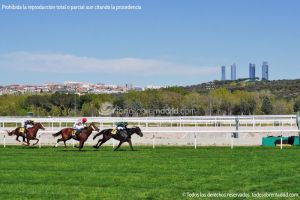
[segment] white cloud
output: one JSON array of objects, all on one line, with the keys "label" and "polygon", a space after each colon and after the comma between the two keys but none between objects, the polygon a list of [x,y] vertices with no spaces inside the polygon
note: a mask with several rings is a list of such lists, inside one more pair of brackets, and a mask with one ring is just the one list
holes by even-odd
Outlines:
[{"label": "white cloud", "polygon": [[125,58],[113,59],[103,59],[81,56],[77,56],[66,54],[40,53],[20,52],[0,55],[0,69],[5,70],[27,71],[38,72],[43,72],[47,73],[51,72],[72,73],[112,73],[121,72],[124,74],[137,74],[142,73],[151,74],[192,75],[205,76],[214,74],[220,69],[217,67],[197,67],[177,64],[169,61],[156,59]]}]

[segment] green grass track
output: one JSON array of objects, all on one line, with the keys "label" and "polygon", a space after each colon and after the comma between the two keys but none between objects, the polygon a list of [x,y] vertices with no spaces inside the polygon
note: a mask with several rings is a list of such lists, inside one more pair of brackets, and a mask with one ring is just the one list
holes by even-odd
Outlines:
[{"label": "green grass track", "polygon": [[282,150],[275,148],[253,147],[237,147],[232,150],[228,147],[201,147],[196,150],[191,147],[158,147],[154,150],[150,147],[135,147],[137,151],[130,151],[128,146],[121,147],[119,151],[114,152],[110,146],[96,151],[90,147],[84,147],[82,153],[72,148],[65,150],[61,147],[57,148],[47,147],[37,148],[39,147],[11,146],[0,147],[0,199],[192,199],[183,195],[187,193],[227,192],[286,192],[295,193],[300,192],[300,148],[286,148]]}]

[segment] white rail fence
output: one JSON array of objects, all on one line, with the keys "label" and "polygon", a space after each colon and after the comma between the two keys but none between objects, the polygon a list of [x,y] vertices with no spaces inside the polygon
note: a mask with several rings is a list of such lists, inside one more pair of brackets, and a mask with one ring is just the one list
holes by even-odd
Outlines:
[{"label": "white rail fence", "polygon": [[[100,129],[109,128],[113,127],[115,122],[122,121],[127,121],[130,126],[140,126],[144,134],[143,138],[133,135],[133,141],[135,144],[150,145],[154,148],[158,145],[185,145],[197,147],[198,146],[230,146],[233,148],[234,145],[238,146],[253,145],[261,145],[261,140],[263,136],[276,136],[281,135],[290,136],[299,134],[299,130],[297,130],[296,115],[273,115],[264,116],[206,116],[184,117],[96,117],[88,117],[88,122],[96,122]],[[39,147],[46,145],[54,145],[57,139],[51,135],[64,127],[71,127],[78,118],[70,117],[61,117],[57,118],[47,117],[40,117],[33,120],[40,122],[45,126],[46,130],[38,132],[39,143]],[[0,144],[2,143],[4,147],[9,144],[20,144],[15,140],[15,136],[8,136],[5,131],[12,130],[17,127],[21,126],[28,117],[0,117]],[[91,135],[86,144],[91,145],[97,143],[91,139],[94,136]],[[112,139],[105,144],[114,146],[116,142]],[[239,138],[232,138],[232,132],[239,133]],[[77,141],[71,140],[67,144],[74,146]],[[236,120],[238,119],[239,128],[236,131]]]},{"label": "white rail fence", "polygon": [[[88,117],[88,122],[95,122],[99,125],[100,129],[113,126],[115,122],[121,121],[125,121],[132,125],[135,125],[148,128],[149,127],[175,127],[179,128],[188,127],[210,127],[235,126],[237,118],[239,121],[239,125],[242,127],[253,127],[274,126],[292,127],[296,126],[296,115],[266,115],[268,116],[260,115],[262,116],[257,115],[255,116],[206,116],[184,117]],[[48,118],[42,117],[38,118],[34,117],[35,121],[41,122],[44,126],[53,130],[57,128],[62,128],[71,126],[78,118],[72,117],[64,117],[54,118],[50,117]],[[22,126],[23,122],[29,118],[25,117],[0,117],[0,130],[2,129],[15,127]]]},{"label": "white rail fence", "polygon": [[[235,146],[249,146],[260,145],[262,137],[269,133],[277,136],[282,135],[300,135],[300,130],[292,129],[287,130],[285,129],[277,130],[279,129],[269,130],[224,130],[226,131],[218,130],[211,131],[203,130],[171,130],[153,131],[141,130],[146,138],[141,138],[137,136],[132,137],[135,144],[146,145],[151,145],[153,149],[158,145],[176,145],[177,140],[182,142],[177,144],[178,145],[193,146],[196,150],[198,146],[229,146],[232,148]],[[56,142],[57,138],[55,138],[51,135],[56,131],[39,131],[37,138],[40,140],[38,144],[39,147],[52,145],[53,147]],[[20,144],[15,140],[16,136],[8,136],[1,130],[3,148],[9,144],[12,145]],[[221,134],[221,137],[218,139],[224,142],[220,145],[215,143],[209,144],[206,136],[213,134]],[[243,134],[258,134],[254,139],[257,143],[253,144],[248,142],[249,138]],[[94,134],[92,134],[86,143],[88,145],[92,145],[96,144],[97,140],[93,141],[92,138]],[[110,145],[114,148],[117,141],[112,139],[105,144]],[[68,142],[74,149],[76,141],[72,139]],[[232,137],[232,133],[238,133],[240,137],[236,138]],[[212,141],[216,140],[216,137],[212,137],[208,139]],[[178,134],[179,137],[174,137],[174,134]],[[160,142],[160,140],[165,140],[168,142]],[[281,142],[281,149],[282,147],[282,140]]]}]

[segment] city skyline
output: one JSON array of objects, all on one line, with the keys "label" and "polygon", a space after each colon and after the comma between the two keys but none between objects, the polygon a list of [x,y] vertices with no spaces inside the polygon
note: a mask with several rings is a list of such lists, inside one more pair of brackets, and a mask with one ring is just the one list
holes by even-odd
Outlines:
[{"label": "city skyline", "polygon": [[[131,0],[117,1],[108,0],[100,1],[89,1],[79,0],[75,2],[66,0],[46,0],[41,3],[33,0],[24,1],[16,0],[2,0],[2,4],[105,4],[140,4],[142,10],[113,12],[109,11],[32,11],[0,10],[1,25],[0,52],[0,85],[19,83],[37,84],[47,82],[62,82],[69,79],[80,81],[113,83],[123,85],[129,82],[139,85],[192,85],[220,79],[220,65],[230,66],[235,62],[236,66],[247,66],[250,62],[257,63],[266,60],[272,65],[272,75],[269,79],[297,79],[300,75],[297,71],[300,66],[298,55],[300,48],[300,28],[298,24],[300,17],[298,10],[300,2],[296,0],[274,0],[270,5],[270,0],[262,1],[256,0],[248,1],[228,0],[224,1],[192,0],[188,3],[180,1],[135,1]],[[248,70],[236,70],[236,77],[248,77]]]},{"label": "city skyline", "polygon": [[[236,73],[236,68],[237,68],[235,63],[234,63],[230,65],[230,79],[226,79],[226,66],[224,65],[221,66],[221,81],[229,80],[233,81],[237,80]],[[267,61],[263,61],[262,63],[261,70],[261,80],[269,80],[269,66]],[[257,80],[255,79],[260,77],[256,74],[256,65],[253,63],[249,63],[249,74],[247,78],[250,80]],[[241,77],[238,79],[243,79],[247,77]]]}]

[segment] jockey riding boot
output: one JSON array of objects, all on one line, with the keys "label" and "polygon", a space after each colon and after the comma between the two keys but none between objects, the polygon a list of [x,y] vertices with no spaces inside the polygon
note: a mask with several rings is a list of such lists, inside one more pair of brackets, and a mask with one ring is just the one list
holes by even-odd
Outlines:
[{"label": "jockey riding boot", "polygon": [[77,139],[79,138],[81,130],[76,130],[75,135]]},{"label": "jockey riding boot", "polygon": [[22,135],[25,139],[27,134],[27,129],[24,129],[24,133],[23,131]]}]

